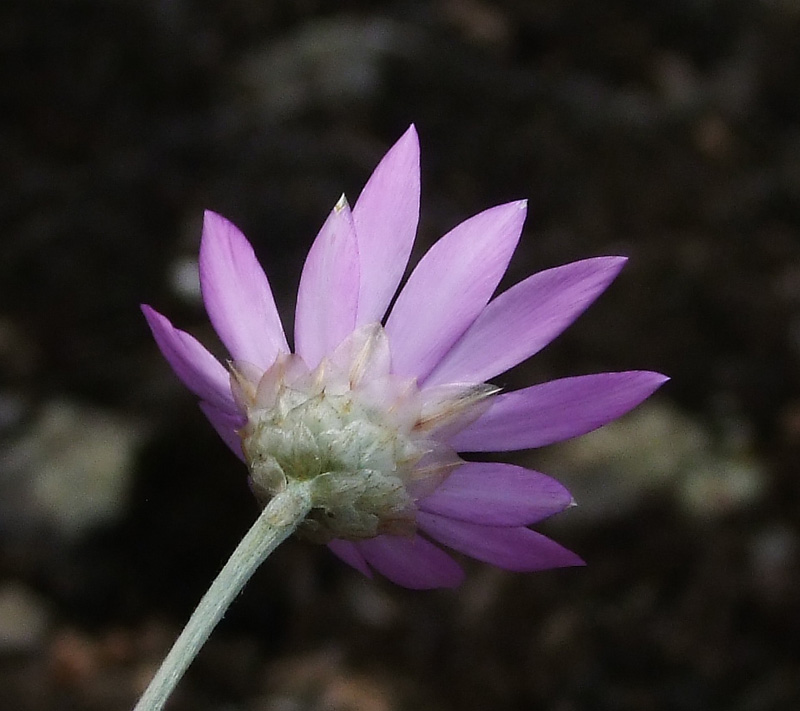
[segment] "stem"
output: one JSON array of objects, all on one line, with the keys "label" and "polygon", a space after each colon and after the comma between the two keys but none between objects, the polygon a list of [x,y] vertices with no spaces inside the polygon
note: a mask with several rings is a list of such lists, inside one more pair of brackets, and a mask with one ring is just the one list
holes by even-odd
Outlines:
[{"label": "stem", "polygon": [[285,491],[275,496],[262,511],[258,518],[240,542],[200,602],[146,690],[135,707],[133,711],[160,711],[183,675],[229,606],[255,571],[277,546],[292,534],[311,509],[312,502],[308,486],[301,483],[292,483]]}]

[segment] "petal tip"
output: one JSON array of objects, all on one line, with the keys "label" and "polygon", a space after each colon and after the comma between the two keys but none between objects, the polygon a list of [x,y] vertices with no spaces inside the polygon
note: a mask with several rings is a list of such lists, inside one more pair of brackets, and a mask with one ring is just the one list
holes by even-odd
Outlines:
[{"label": "petal tip", "polygon": [[592,271],[597,273],[605,285],[598,295],[617,277],[628,261],[628,257],[619,255],[609,255],[589,258],[572,263],[566,267],[574,265],[582,265],[585,267],[591,267]]},{"label": "petal tip", "polygon": [[597,276],[600,287],[595,298],[602,294],[617,277],[625,266],[628,260],[627,256],[612,255],[596,257],[585,260],[581,263],[590,264],[597,269]]},{"label": "petal tip", "polygon": [[174,328],[168,318],[157,311],[154,308],[147,304],[140,304],[140,309],[152,331],[153,330],[165,330]]},{"label": "petal tip", "polygon": [[212,253],[217,245],[227,245],[227,249],[238,251],[248,251],[252,250],[250,243],[241,231],[229,220],[223,216],[211,210],[205,210],[203,214],[203,223],[200,247],[201,280],[203,276],[203,264],[211,258],[210,249]]},{"label": "petal tip", "polygon": [[501,204],[489,209],[487,212],[494,212],[501,220],[505,219],[510,221],[514,224],[519,223],[519,230],[526,219],[528,207],[528,199],[521,199]]},{"label": "petal tip", "polygon": [[406,143],[406,142],[411,145],[409,146],[416,147],[418,152],[419,146],[419,138],[415,123],[411,123],[406,130],[397,141],[397,144]]},{"label": "petal tip", "polygon": [[487,209],[486,212],[491,212],[493,211],[510,213],[512,215],[518,212],[526,212],[528,205],[528,198],[522,198],[524,199],[515,200],[500,204]]},{"label": "petal tip", "polygon": [[350,212],[350,207],[345,193],[342,193],[339,199],[335,205],[334,210],[337,215],[342,212],[346,211]]},{"label": "petal tip", "polygon": [[671,380],[670,377],[661,373],[653,371],[645,371],[650,376],[650,380],[653,387],[653,392]]},{"label": "petal tip", "polygon": [[558,569],[578,567],[583,567],[587,566],[586,561],[577,554],[572,551],[556,543],[557,548],[556,555],[547,565],[544,569]]},{"label": "petal tip", "polygon": [[616,269],[617,274],[624,267],[627,262],[629,258],[627,256],[619,255],[612,255],[604,257],[598,257],[598,259],[604,260],[612,269]]},{"label": "petal tip", "polygon": [[224,226],[226,226],[231,223],[221,215],[211,210],[207,209],[203,211],[203,227],[201,239],[211,235],[218,235],[217,229]]}]

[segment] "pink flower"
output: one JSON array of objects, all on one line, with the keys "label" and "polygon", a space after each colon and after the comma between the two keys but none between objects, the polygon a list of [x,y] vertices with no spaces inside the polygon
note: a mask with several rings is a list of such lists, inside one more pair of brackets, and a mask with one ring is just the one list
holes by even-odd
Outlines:
[{"label": "pink flower", "polygon": [[389,310],[407,265],[417,226],[419,207],[419,146],[412,126],[380,162],[351,211],[344,198],[337,204],[312,245],[301,276],[295,320],[295,354],[290,352],[268,281],[245,237],[228,220],[207,211],[199,257],[203,298],[211,322],[232,358],[230,372],[193,338],[146,305],[142,308],[160,349],[180,379],[199,397],[201,408],[222,438],[248,465],[256,493],[269,498],[295,479],[314,482],[316,506],[302,528],[309,538],[326,542],[334,553],[367,576],[374,569],[400,585],[422,589],[457,585],[464,575],[459,565],[438,544],[508,570],[527,571],[583,564],[576,555],[527,527],[568,507],[573,502],[566,488],[543,474],[507,464],[464,462],[456,453],[518,450],[543,446],[589,432],[624,414],[653,393],[667,378],[647,371],[608,373],[562,379],[503,394],[485,383],[542,349],[572,323],[614,279],[626,260],[618,256],[589,259],[537,273],[492,299],[520,236],[526,212],[525,201],[496,206],[464,221],[439,240],[418,263]]}]

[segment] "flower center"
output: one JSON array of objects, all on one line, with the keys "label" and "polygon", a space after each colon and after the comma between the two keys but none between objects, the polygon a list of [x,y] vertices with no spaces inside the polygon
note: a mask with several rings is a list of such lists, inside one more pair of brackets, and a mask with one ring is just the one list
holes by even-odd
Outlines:
[{"label": "flower center", "polygon": [[445,440],[483,412],[480,404],[497,391],[490,386],[458,385],[419,390],[414,379],[402,379],[391,374],[388,342],[381,326],[374,324],[357,330],[312,372],[297,355],[283,355],[261,376],[245,363],[232,365],[232,387],[248,419],[240,433],[253,487],[259,497],[267,500],[297,481],[310,483],[314,506],[299,532],[318,543],[340,538],[355,540],[383,534],[410,535],[415,532],[416,501],[432,492],[461,461]]}]

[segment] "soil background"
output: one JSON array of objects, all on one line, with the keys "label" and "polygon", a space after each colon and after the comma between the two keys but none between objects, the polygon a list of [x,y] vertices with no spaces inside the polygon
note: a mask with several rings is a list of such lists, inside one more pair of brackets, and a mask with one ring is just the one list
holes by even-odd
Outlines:
[{"label": "soil background", "polygon": [[673,379],[650,403],[605,433],[513,460],[543,469],[572,486],[580,505],[541,527],[587,560],[587,568],[520,575],[466,561],[468,581],[456,591],[418,593],[362,578],[323,549],[291,541],[263,566],[227,615],[173,697],[172,711],[456,711],[544,709],[551,711],[791,711],[800,708],[800,388],[800,4],[793,0],[439,0],[432,2],[323,2],[316,0],[5,0],[0,5],[0,681],[1,711],[123,711],[132,705],[213,576],[258,512],[241,465],[216,437],[157,351],[137,306],[148,302],[208,344],[216,344],[198,298],[195,275],[202,209],[213,209],[235,222],[252,241],[270,277],[285,324],[290,324],[302,260],[317,230],[343,190],[353,200],[384,151],[414,122],[422,145],[422,216],[413,260],[440,235],[469,215],[505,200],[529,198],[529,219],[504,287],[540,269],[600,254],[627,254],[630,263],[609,291],[567,333],[500,383],[508,387],[581,373],[639,368],[663,371]]}]

